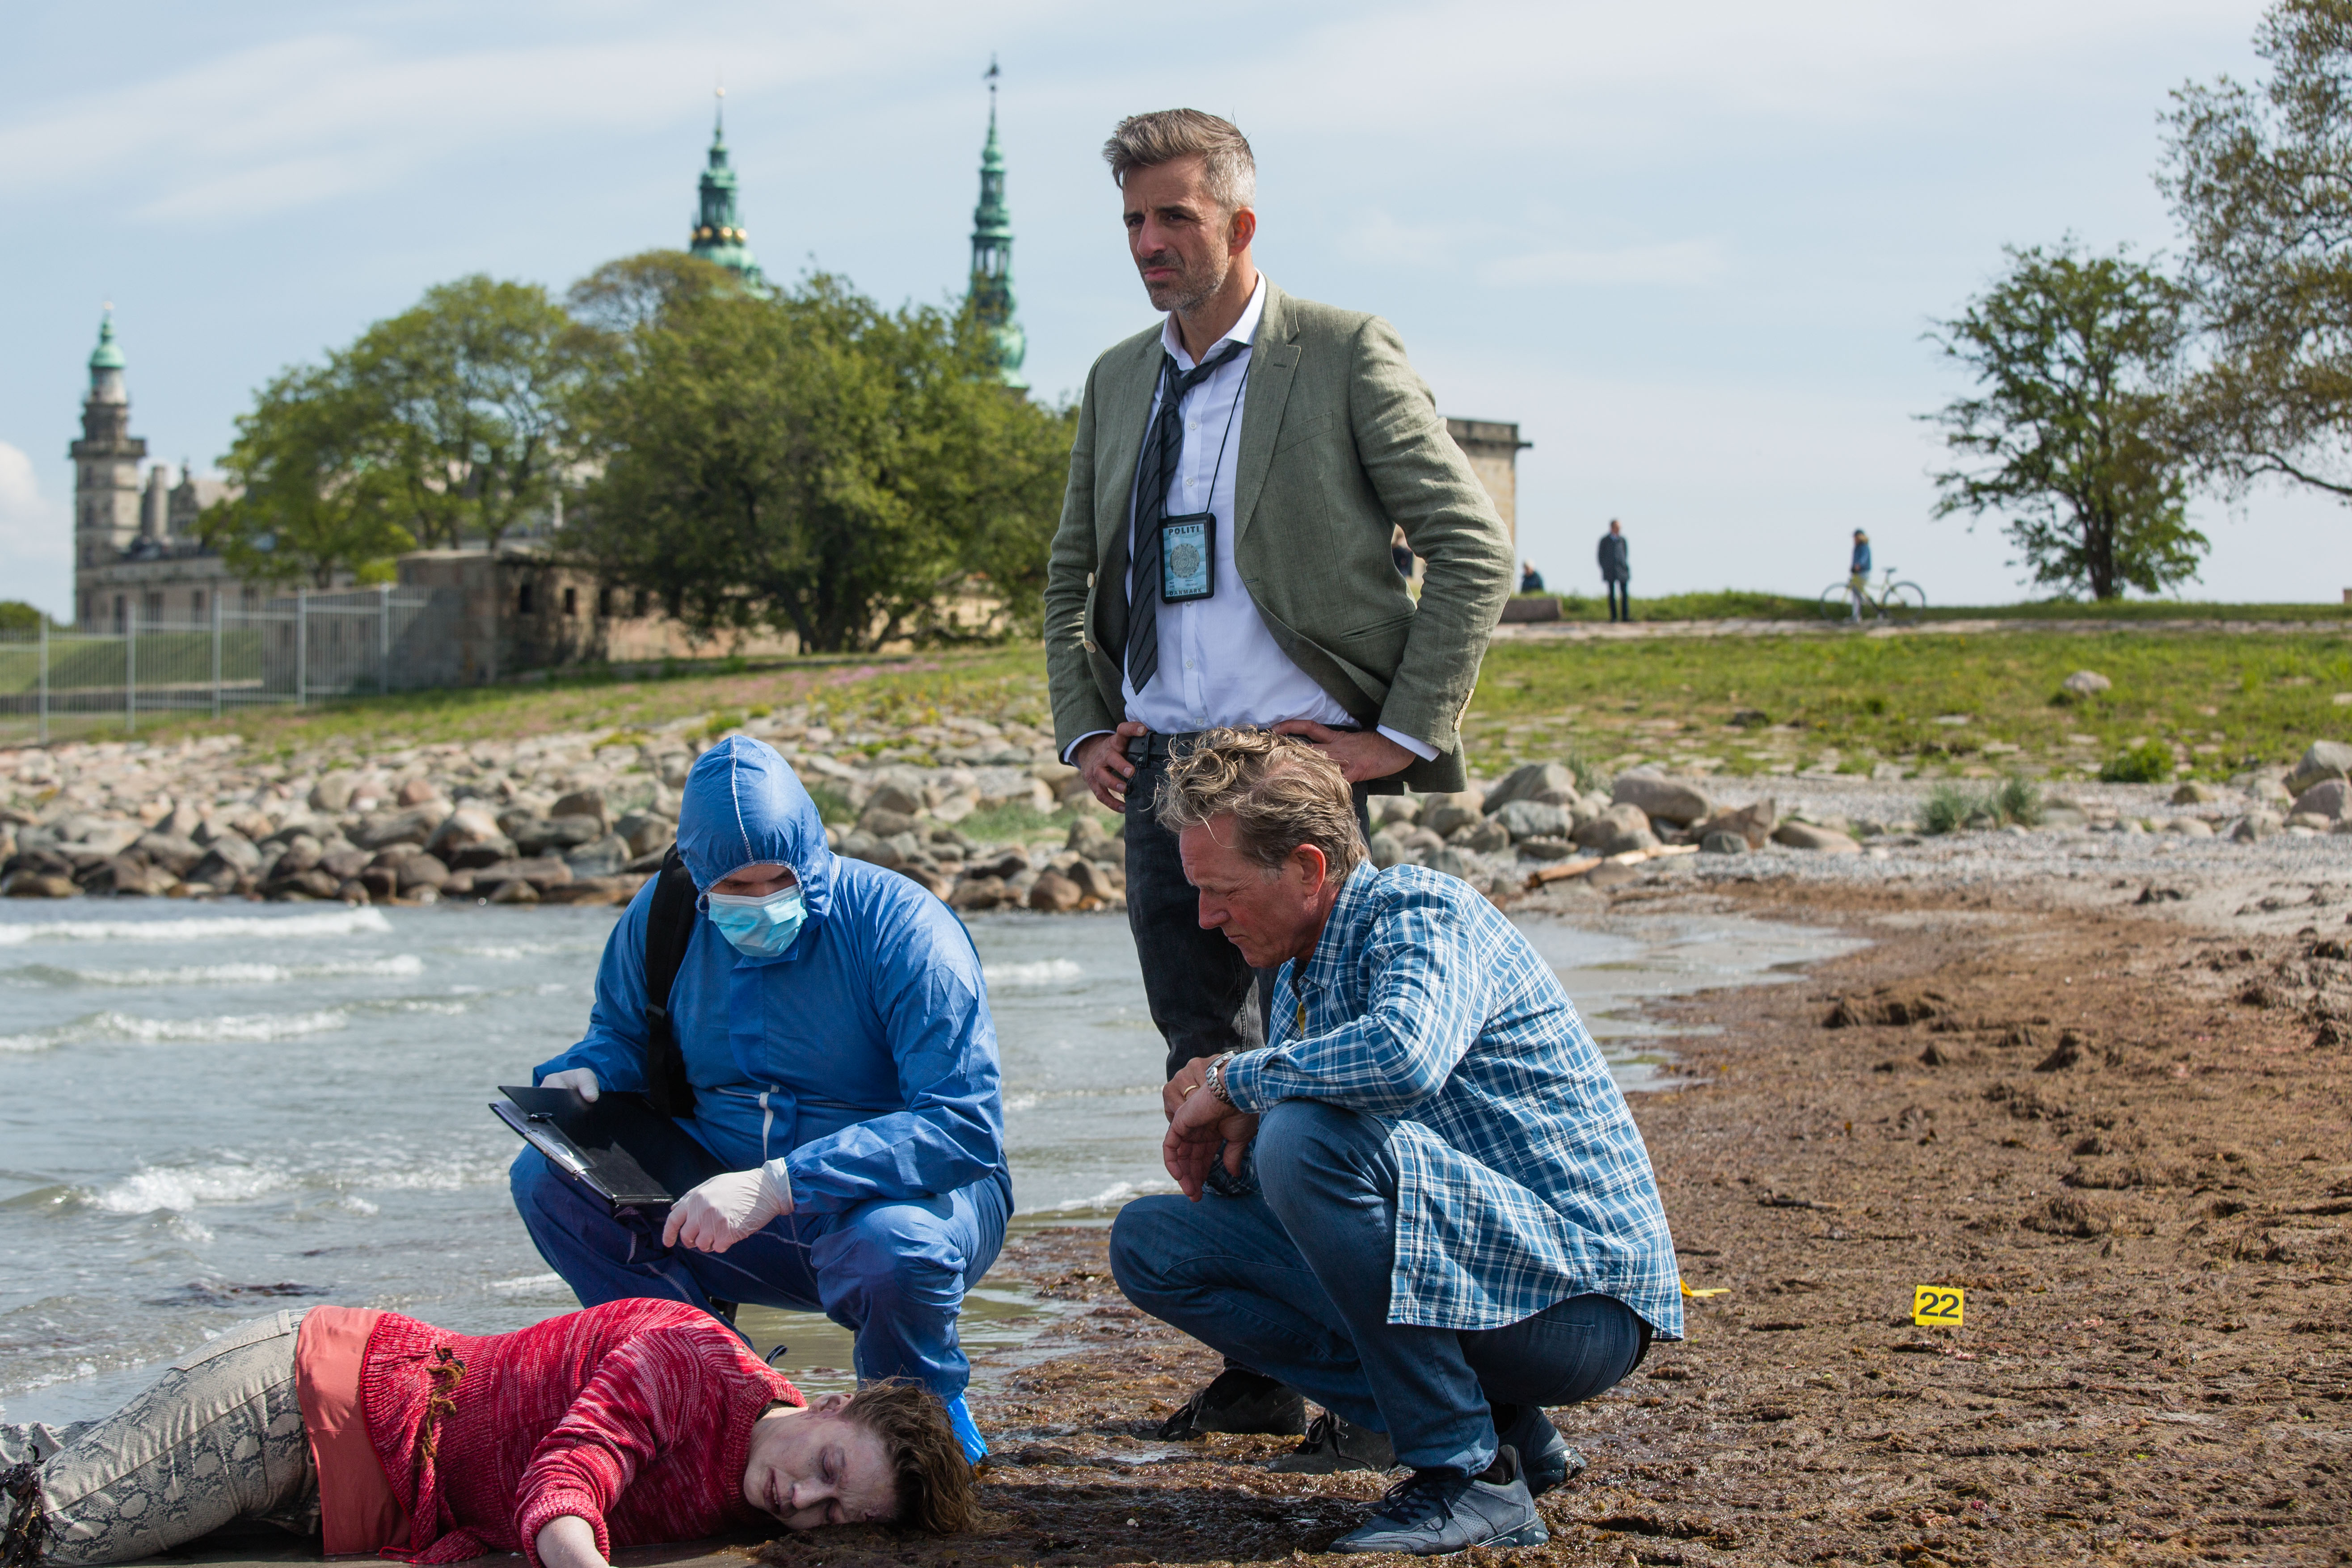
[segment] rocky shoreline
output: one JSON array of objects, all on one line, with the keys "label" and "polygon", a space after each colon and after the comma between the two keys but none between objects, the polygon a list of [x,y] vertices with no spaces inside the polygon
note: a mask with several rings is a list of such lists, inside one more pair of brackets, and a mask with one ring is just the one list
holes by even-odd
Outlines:
[{"label": "rocky shoreline", "polygon": [[[330,747],[265,755],[231,735],[164,745],[111,742],[0,751],[0,896],[227,898],[377,903],[623,903],[656,868],[674,837],[678,789],[697,754],[726,734],[743,732],[775,743],[812,788],[837,851],[905,874],[961,910],[1023,907],[1054,913],[1124,908],[1120,819],[1098,808],[1045,734],[1028,726],[953,717],[890,736],[836,733],[797,714],[686,719],[646,731],[559,733],[511,741]],[[2294,766],[2246,773],[2222,785],[1959,796],[1952,784],[1874,783],[1870,812],[1837,808],[1834,792],[1801,780],[1767,780],[1780,798],[1732,779],[1688,780],[1638,767],[1604,781],[1559,763],[1531,763],[1453,795],[1373,796],[1371,857],[1381,867],[1413,861],[1466,879],[1498,902],[1620,886],[1679,856],[1737,857],[1773,847],[1812,856],[1889,856],[1972,832],[2086,832],[2253,843],[2352,831],[2352,746],[2321,741]]]}]

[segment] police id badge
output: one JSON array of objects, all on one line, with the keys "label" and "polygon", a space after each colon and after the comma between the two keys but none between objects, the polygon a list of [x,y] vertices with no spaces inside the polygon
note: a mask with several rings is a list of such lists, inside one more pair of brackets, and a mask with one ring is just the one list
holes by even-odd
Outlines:
[{"label": "police id badge", "polygon": [[1213,512],[1166,516],[1161,524],[1161,599],[1171,604],[1213,597]]}]

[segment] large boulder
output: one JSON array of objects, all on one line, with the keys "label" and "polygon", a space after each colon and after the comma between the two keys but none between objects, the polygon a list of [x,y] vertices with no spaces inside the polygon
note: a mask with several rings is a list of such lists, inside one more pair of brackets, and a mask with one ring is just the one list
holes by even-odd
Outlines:
[{"label": "large boulder", "polygon": [[2314,786],[2329,779],[2352,777],[2352,744],[2336,742],[2322,741],[2312,743],[2295,767],[2284,779],[2284,786],[2289,795],[2298,796]]},{"label": "large boulder", "polygon": [[204,882],[216,888],[234,888],[256,874],[262,861],[261,851],[242,835],[226,829],[215,834],[205,847],[205,855],[184,874],[189,880]]},{"label": "large boulder", "polygon": [[450,879],[451,873],[447,866],[429,852],[420,852],[399,860],[397,867],[398,888],[404,894],[412,894],[419,888],[441,889]]},{"label": "large boulder", "polygon": [[2109,690],[2113,682],[2104,675],[2089,670],[2079,670],[2068,676],[2061,684],[2063,690],[2076,700],[2086,699]]},{"label": "large boulder", "polygon": [[587,816],[594,818],[601,826],[610,822],[609,807],[602,790],[585,789],[572,792],[559,798],[551,806],[551,816],[554,818],[568,816]]},{"label": "large boulder", "polygon": [[626,841],[615,834],[609,834],[593,843],[577,847],[563,855],[562,858],[576,879],[607,879],[617,876],[634,858]]},{"label": "large boulder", "polygon": [[520,852],[527,857],[559,855],[593,843],[605,836],[605,824],[603,816],[581,813],[553,816],[528,821],[511,835]]},{"label": "large boulder", "polygon": [[454,867],[458,864],[457,856],[481,851],[489,851],[488,858],[472,861],[478,866],[515,857],[516,847],[489,812],[475,803],[456,807],[430,836],[423,847]]},{"label": "large boulder", "polygon": [[205,857],[205,850],[192,840],[179,835],[152,830],[140,837],[135,846],[151,864],[162,867],[177,878],[184,878]]},{"label": "large boulder", "polygon": [[675,826],[668,818],[646,811],[634,811],[623,816],[614,826],[614,831],[626,841],[634,857],[641,857],[665,848],[675,840]]},{"label": "large boulder", "polygon": [[1532,837],[1565,837],[1572,829],[1570,813],[1559,805],[1528,798],[1511,800],[1495,813],[1489,820],[1507,830],[1510,841],[1517,843]]},{"label": "large boulder", "polygon": [[1772,834],[1773,841],[1790,848],[1835,854],[1853,854],[1861,852],[1859,844],[1844,833],[1809,823],[1790,821],[1780,824]]},{"label": "large boulder", "polygon": [[875,803],[869,805],[858,821],[858,826],[864,831],[878,838],[893,838],[902,834],[919,831],[923,826],[914,815],[880,804],[885,791],[877,789]]},{"label": "large boulder", "polygon": [[1707,816],[1713,808],[1707,796],[1695,783],[1636,770],[1618,776],[1614,785],[1612,805],[1634,805],[1652,818],[1682,826]]},{"label": "large boulder", "polygon": [[424,847],[453,810],[446,802],[436,799],[426,804],[394,812],[377,813],[365,818],[351,836],[355,843],[363,847],[381,849],[400,843]]},{"label": "large boulder", "polygon": [[1604,857],[1656,847],[1659,841],[1651,829],[1648,815],[1638,805],[1627,803],[1615,805],[1573,832],[1574,841],[1581,847]]},{"label": "large boulder", "polygon": [[1483,806],[1490,816],[1511,803],[1528,801],[1559,805],[1573,805],[1578,794],[1575,776],[1568,767],[1557,763],[1530,763],[1516,769],[1487,789]]},{"label": "large boulder", "polygon": [[359,781],[358,774],[350,771],[339,770],[323,774],[310,790],[308,799],[312,810],[330,815],[337,815],[348,809]]},{"label": "large boulder", "polygon": [[[2352,806],[2352,784],[2341,778],[2326,780],[2308,788],[2298,795],[2293,805],[2293,814],[2319,816],[2333,821],[2344,819]],[[142,847],[147,840],[142,839]]]},{"label": "large boulder", "polygon": [[1483,817],[1483,796],[1476,790],[1429,796],[1423,801],[1420,822],[1444,838],[1461,827],[1476,825]]},{"label": "large boulder", "polygon": [[1085,897],[1076,881],[1056,871],[1049,870],[1040,875],[1031,889],[1028,899],[1029,906],[1034,910],[1049,912],[1066,912],[1076,909]]},{"label": "large boulder", "polygon": [[1743,838],[1749,848],[1760,848],[1769,837],[1778,822],[1777,802],[1769,796],[1742,807],[1719,809],[1702,819],[1689,829],[1690,836],[1702,840],[1717,833],[1734,833]]}]

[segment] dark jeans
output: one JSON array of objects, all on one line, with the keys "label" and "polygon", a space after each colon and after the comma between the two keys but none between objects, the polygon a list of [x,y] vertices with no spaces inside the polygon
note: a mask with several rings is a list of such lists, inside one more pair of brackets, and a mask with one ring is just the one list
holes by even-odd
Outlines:
[{"label": "dark jeans", "polygon": [[[1201,928],[1196,893],[1183,875],[1176,835],[1160,826],[1152,813],[1165,773],[1165,759],[1155,757],[1138,767],[1128,789],[1125,830],[1128,909],[1153,1023],[1166,1042],[1165,1077],[1171,1078],[1192,1058],[1263,1045],[1274,971],[1254,971],[1222,932]],[[1369,842],[1368,790],[1360,784],[1353,791],[1360,827]]]},{"label": "dark jeans", "polygon": [[1630,621],[1629,596],[1629,581],[1625,579],[1610,579],[1605,584],[1609,603],[1611,622]]},{"label": "dark jeans", "polygon": [[1385,1123],[1375,1118],[1318,1101],[1286,1100],[1264,1115],[1255,1145],[1257,1196],[1146,1197],[1127,1205],[1114,1224],[1109,1254],[1116,1280],[1133,1304],[1236,1360],[1287,1384],[1348,1419],[1388,1433],[1402,1465],[1476,1472],[1492,1463],[1497,1443],[1490,1405],[1561,1405],[1591,1398],[1623,1379],[1646,1348],[1645,1325],[1621,1301],[1598,1294],[1575,1295],[1502,1329],[1468,1331],[1391,1324],[1388,1320],[1399,1177]]}]

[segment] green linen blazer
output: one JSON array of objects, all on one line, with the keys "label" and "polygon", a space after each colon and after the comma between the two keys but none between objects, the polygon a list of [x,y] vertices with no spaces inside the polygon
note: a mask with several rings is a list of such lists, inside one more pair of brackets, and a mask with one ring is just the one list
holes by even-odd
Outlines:
[{"label": "green linen blazer", "polygon": [[[1397,778],[1416,792],[1455,791],[1467,782],[1457,733],[1487,644],[1516,579],[1512,542],[1495,506],[1445,428],[1430,389],[1412,369],[1398,334],[1383,319],[1290,297],[1268,280],[1239,438],[1233,540],[1238,574],[1271,635],[1290,658],[1364,727],[1384,725],[1436,748],[1435,760],[1416,761]],[[1130,494],[1163,353],[1158,324],[1106,352],[1087,377],[1045,598],[1045,636],[1057,742],[1063,748],[1124,718],[1121,651],[1126,644]],[[1423,590],[1417,605],[1392,564],[1392,525],[1425,562]]]}]

